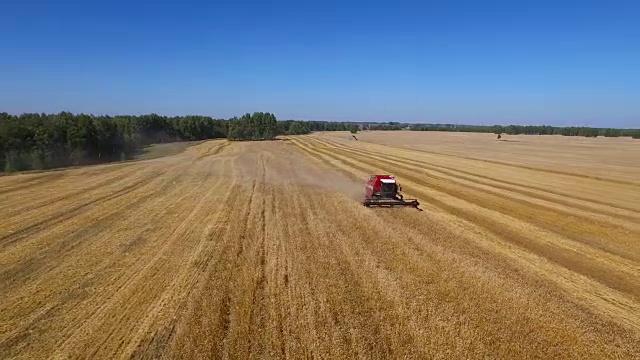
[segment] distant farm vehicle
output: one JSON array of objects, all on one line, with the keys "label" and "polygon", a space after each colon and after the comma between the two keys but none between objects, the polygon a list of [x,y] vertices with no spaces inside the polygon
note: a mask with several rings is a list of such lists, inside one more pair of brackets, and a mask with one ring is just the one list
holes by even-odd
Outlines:
[{"label": "distant farm vehicle", "polygon": [[392,175],[371,175],[365,187],[365,196],[362,204],[367,207],[375,206],[382,207],[393,207],[397,206],[418,208],[419,204],[418,199],[404,199],[400,193],[401,187],[396,181],[395,177]]}]

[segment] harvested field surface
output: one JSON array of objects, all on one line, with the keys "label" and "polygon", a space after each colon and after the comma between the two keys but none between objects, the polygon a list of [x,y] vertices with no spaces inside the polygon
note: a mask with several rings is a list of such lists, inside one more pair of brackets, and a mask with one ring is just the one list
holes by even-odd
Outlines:
[{"label": "harvested field surface", "polygon": [[[507,136],[507,141],[496,141],[493,135],[395,132],[364,133],[355,142],[348,133],[323,133],[267,142],[206,141],[175,155],[142,161],[0,177],[0,358],[446,358],[559,358],[640,358],[640,140]],[[379,172],[396,174],[407,196],[418,197],[424,210],[364,208],[360,202],[366,175]]]},{"label": "harvested field surface", "polygon": [[204,141],[186,141],[184,142],[165,143],[157,144],[153,144],[146,147],[135,158],[138,160],[146,160],[153,159],[161,157],[169,156],[178,154],[184,151],[191,146],[197,145],[202,143]]}]

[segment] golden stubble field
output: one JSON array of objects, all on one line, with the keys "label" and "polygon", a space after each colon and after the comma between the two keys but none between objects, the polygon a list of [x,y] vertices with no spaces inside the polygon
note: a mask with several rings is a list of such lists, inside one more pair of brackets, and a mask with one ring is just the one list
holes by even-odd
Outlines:
[{"label": "golden stubble field", "polygon": [[[357,142],[346,133],[326,133],[261,143],[212,141],[190,147],[181,154],[145,161],[0,177],[0,358],[446,358],[582,358],[640,358],[640,140],[507,136],[507,141],[495,141],[494,135],[396,132],[359,133]],[[421,199],[423,209],[369,209],[359,203],[367,173],[394,173],[408,195]]]}]

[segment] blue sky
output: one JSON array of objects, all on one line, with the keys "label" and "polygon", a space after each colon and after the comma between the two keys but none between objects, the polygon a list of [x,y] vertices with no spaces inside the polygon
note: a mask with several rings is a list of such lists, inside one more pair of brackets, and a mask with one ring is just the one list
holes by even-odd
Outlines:
[{"label": "blue sky", "polygon": [[271,111],[281,119],[432,122],[487,124],[537,124],[640,127],[640,1],[332,1],[100,1],[64,1],[0,0],[0,110],[13,113],[70,111],[98,114],[134,114],[154,112],[167,115],[203,114],[218,117],[228,117],[254,111]]}]

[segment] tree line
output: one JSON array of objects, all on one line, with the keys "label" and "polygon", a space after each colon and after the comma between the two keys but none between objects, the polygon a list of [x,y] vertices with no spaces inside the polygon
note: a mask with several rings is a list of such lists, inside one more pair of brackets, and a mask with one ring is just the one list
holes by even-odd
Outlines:
[{"label": "tree line", "polygon": [[508,126],[496,125],[491,126],[471,125],[443,124],[407,124],[404,128],[416,131],[440,131],[490,133],[516,135],[522,134],[529,135],[554,135],[573,136],[596,137],[600,136],[611,137],[618,137],[625,136],[640,139],[640,129],[593,128],[591,127],[555,127],[547,125],[536,126],[528,125],[506,125]]},{"label": "tree line", "polygon": [[[609,137],[632,137],[640,140],[640,129],[595,128],[589,127],[557,127],[546,125],[534,126],[536,125],[492,125],[488,126],[478,125],[438,124],[416,124],[393,122],[388,122],[384,123],[358,123],[360,130],[378,131],[382,130],[387,131],[412,130],[413,131],[436,131],[490,133],[516,135],[522,134],[531,135],[554,135],[573,136],[596,137],[600,136]],[[349,126],[354,126],[346,122],[344,130],[349,130]]]},{"label": "tree line", "polygon": [[154,114],[138,116],[95,116],[63,112],[56,114],[23,114],[18,116],[0,112],[0,171],[10,172],[14,171],[47,169],[60,167],[92,164],[131,159],[149,144],[218,138],[227,136],[227,121],[201,116],[167,117]]},{"label": "tree line", "polygon": [[352,122],[339,122],[317,121],[293,120],[285,120],[283,121],[279,121],[281,132],[281,134],[292,135],[307,134],[312,132],[329,131],[349,131],[360,128],[360,124]]},{"label": "tree line", "polygon": [[85,165],[133,159],[146,146],[151,144],[221,138],[227,138],[231,140],[261,140],[272,139],[279,135],[290,135],[307,134],[313,131],[344,131],[356,125],[345,123],[321,122],[293,120],[277,121],[274,114],[258,112],[228,119],[216,119],[206,116],[191,116],[169,117],[152,114],[136,116],[99,116],[61,112],[57,114],[31,113],[13,115],[6,113],[0,113],[0,172],[9,172],[29,170],[38,170],[72,166]]},{"label": "tree line", "polygon": [[246,114],[239,118],[233,118],[229,120],[227,138],[230,140],[270,140],[275,138],[278,134],[278,127],[275,115],[268,113],[256,112],[252,114]]},{"label": "tree line", "polygon": [[136,116],[99,116],[62,112],[57,114],[29,113],[18,115],[0,113],[0,172],[35,170],[127,160],[134,158],[147,145],[160,143],[225,138],[232,140],[263,140],[272,139],[279,135],[297,135],[320,131],[350,131],[354,133],[360,130],[392,130],[445,131],[518,134],[528,134],[578,136],[630,136],[640,139],[640,129],[600,129],[584,127],[523,126],[517,125],[499,126],[482,126],[443,124],[404,124],[395,122],[383,123],[361,123],[289,120],[278,121],[274,114],[258,112],[228,119],[216,119],[206,116],[191,116],[169,117],[152,114]]}]

